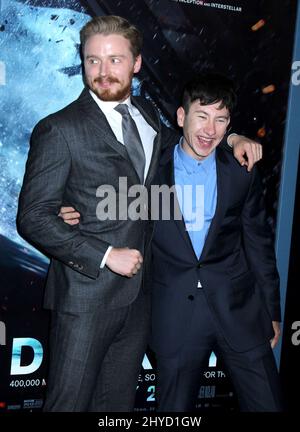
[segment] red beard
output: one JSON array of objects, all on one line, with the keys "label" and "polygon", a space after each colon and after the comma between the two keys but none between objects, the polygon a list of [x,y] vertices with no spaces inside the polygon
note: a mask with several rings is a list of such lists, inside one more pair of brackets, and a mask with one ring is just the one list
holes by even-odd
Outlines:
[{"label": "red beard", "polygon": [[102,78],[103,77],[99,77],[94,80],[94,83],[99,83],[99,84],[103,83],[108,82],[111,84],[115,83],[119,83],[120,85],[119,89],[117,90],[113,90],[109,88],[105,89],[106,88],[99,89],[99,87],[94,86],[91,89],[99,98],[100,99],[104,101],[121,101],[125,99],[129,96],[131,88],[131,79],[130,81],[127,85],[123,86],[121,85],[120,81],[116,78],[112,77],[108,77]]}]

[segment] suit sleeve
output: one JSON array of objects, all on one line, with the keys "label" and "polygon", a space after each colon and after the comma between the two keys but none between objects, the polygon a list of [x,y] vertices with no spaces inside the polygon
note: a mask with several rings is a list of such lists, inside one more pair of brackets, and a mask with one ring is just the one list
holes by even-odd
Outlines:
[{"label": "suit sleeve", "polygon": [[30,148],[23,183],[20,194],[17,221],[19,232],[27,240],[44,253],[60,261],[86,276],[96,279],[99,273],[100,264],[109,244],[99,239],[84,236],[78,227],[68,226],[63,220],[57,216],[63,202],[65,186],[72,168],[71,155],[66,141],[61,131],[57,126],[52,124],[51,119],[47,118],[38,123],[32,134]]},{"label": "suit sleeve", "polygon": [[254,167],[251,174],[252,180],[242,215],[244,245],[249,262],[265,300],[268,311],[271,317],[272,321],[281,321],[280,302],[279,275],[277,270],[275,252],[273,242],[273,237],[267,221],[262,186],[258,170]]}]

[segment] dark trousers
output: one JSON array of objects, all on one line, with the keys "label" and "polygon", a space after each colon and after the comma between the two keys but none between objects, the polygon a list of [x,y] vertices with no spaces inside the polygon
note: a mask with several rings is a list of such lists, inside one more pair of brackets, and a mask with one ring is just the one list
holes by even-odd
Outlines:
[{"label": "dark trousers", "polygon": [[234,385],[241,411],[256,412],[273,412],[282,411],[279,377],[273,353],[269,341],[246,352],[239,353],[232,350],[224,339],[215,322],[208,305],[203,290],[200,290],[194,300],[196,302],[189,329],[181,349],[172,357],[157,356],[157,362],[158,382],[157,389],[158,411],[181,412],[194,411],[203,373],[207,366],[212,349],[217,356],[223,360],[226,370]]},{"label": "dark trousers", "polygon": [[53,312],[50,336],[50,370],[48,382],[48,389],[44,411],[69,412],[75,411],[112,412],[124,412],[133,410],[138,377],[146,347],[149,332],[150,306],[149,296],[140,293],[137,299],[129,306],[113,310],[106,310],[101,306],[89,313],[76,314]]}]

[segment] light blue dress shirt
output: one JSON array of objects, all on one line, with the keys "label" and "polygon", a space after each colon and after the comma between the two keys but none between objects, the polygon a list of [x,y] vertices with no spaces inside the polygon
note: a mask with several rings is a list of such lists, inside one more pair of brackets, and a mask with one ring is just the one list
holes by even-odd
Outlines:
[{"label": "light blue dress shirt", "polygon": [[185,225],[191,240],[196,256],[200,258],[208,232],[210,225],[215,213],[217,198],[217,183],[216,166],[215,151],[202,161],[198,161],[186,153],[181,146],[182,140],[176,146],[174,152],[174,156],[175,186],[180,209],[184,218]]}]

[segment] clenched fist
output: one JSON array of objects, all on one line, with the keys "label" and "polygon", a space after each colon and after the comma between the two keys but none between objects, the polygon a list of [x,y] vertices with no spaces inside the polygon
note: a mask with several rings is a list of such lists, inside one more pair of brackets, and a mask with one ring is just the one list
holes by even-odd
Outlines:
[{"label": "clenched fist", "polygon": [[112,248],[108,255],[106,262],[106,266],[114,272],[123,276],[130,277],[134,276],[141,268],[143,262],[143,258],[141,254],[138,250],[134,249],[124,248]]}]

